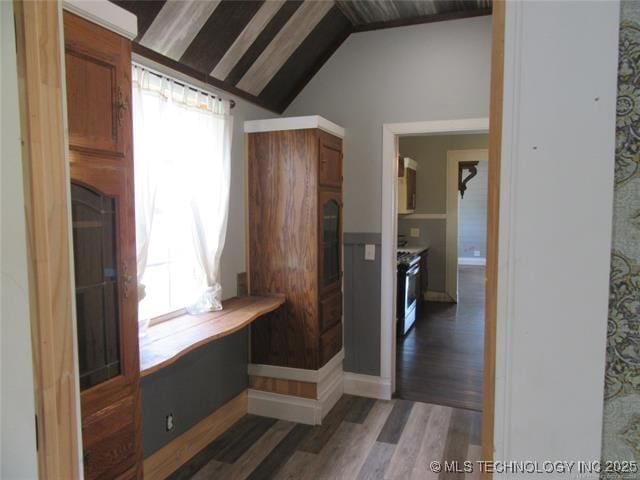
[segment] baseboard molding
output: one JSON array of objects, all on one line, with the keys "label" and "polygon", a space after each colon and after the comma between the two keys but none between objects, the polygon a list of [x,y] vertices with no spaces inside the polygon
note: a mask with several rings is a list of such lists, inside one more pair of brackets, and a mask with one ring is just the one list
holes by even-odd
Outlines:
[{"label": "baseboard molding", "polygon": [[423,296],[424,301],[436,302],[451,303],[455,303],[453,299],[445,292],[433,291],[427,291]]},{"label": "baseboard molding", "polygon": [[318,399],[311,399],[290,395],[286,395],[260,390],[248,389],[248,413],[283,420],[311,425],[320,425],[322,420],[343,394],[343,373],[341,367],[327,377],[327,381],[322,384],[318,391]]},{"label": "baseboard molding", "polygon": [[344,357],[344,348],[318,370],[312,370],[304,369],[252,363],[248,364],[248,374],[252,376],[256,376],[315,383],[320,383],[322,379],[334,371],[337,366],[342,364]]},{"label": "baseboard molding", "polygon": [[486,264],[486,258],[478,257],[460,257],[458,260],[458,265],[472,265],[485,266]]},{"label": "baseboard molding", "polygon": [[344,372],[344,393],[347,394],[385,400],[390,400],[392,395],[391,382],[380,377],[348,372]]},{"label": "baseboard molding", "polygon": [[247,390],[243,392],[216,410],[207,417],[179,436],[144,460],[144,480],[161,480],[166,478],[214,440],[248,412],[248,399]]},{"label": "baseboard molding", "polygon": [[304,381],[316,384],[317,398],[308,398],[252,388],[248,390],[248,413],[313,425],[320,424],[322,420],[343,394],[343,374],[342,361],[345,352],[341,351],[322,368],[315,371],[263,365],[249,365],[249,371],[251,376],[258,376],[259,373],[272,375],[268,378],[278,378],[283,379],[283,375],[295,376],[295,379],[286,379],[300,382]]}]

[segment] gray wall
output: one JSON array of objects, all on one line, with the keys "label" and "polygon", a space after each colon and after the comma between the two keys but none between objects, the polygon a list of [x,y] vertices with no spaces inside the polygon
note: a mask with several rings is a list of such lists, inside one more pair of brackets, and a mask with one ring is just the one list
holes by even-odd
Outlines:
[{"label": "gray wall", "polygon": [[[381,238],[380,234],[347,233],[344,238],[344,341],[345,357],[343,366],[346,371],[372,375],[379,375],[380,371],[379,355],[380,351],[380,317],[379,313],[380,281],[381,268],[380,249]],[[375,244],[376,253],[374,261],[364,260],[364,254],[365,244]]]},{"label": "gray wall", "polygon": [[[488,147],[488,134],[461,134],[459,135],[429,135],[400,137],[399,142],[399,151],[402,156],[410,157],[418,163],[416,179],[417,188],[416,197],[416,214],[446,214],[446,166],[448,150],[479,149]],[[430,244],[429,261],[429,290],[441,292],[445,290],[446,256],[446,219],[415,219],[405,215],[398,215],[398,233],[405,235],[409,245],[426,243]],[[420,238],[409,237],[409,228],[420,228]],[[478,181],[477,176],[468,188],[475,188]],[[467,192],[463,203],[475,195]],[[469,224],[466,216],[465,225]],[[485,192],[486,196],[486,177],[485,180]]]},{"label": "gray wall", "polygon": [[410,157],[418,163],[418,169],[416,177],[417,190],[416,195],[416,213],[433,214],[446,214],[446,166],[448,150],[481,149],[488,148],[488,134],[461,134],[459,135],[436,135],[408,136],[399,138],[399,149],[400,155]]},{"label": "gray wall", "polygon": [[[381,233],[381,187],[382,125],[386,123],[487,117],[489,112],[490,53],[491,46],[491,17],[481,17],[352,34],[320,70],[286,111],[285,116],[319,114],[345,128],[344,151],[344,231]],[[345,291],[345,302],[353,304],[353,309],[345,312],[345,331],[349,336],[352,326],[367,315],[367,324],[380,326],[380,296],[372,295],[367,299],[366,314],[357,310],[361,304],[350,299],[351,291]],[[379,348],[375,351],[363,341],[346,342],[346,355],[359,359],[365,349],[370,349],[379,365]],[[347,361],[346,370],[361,373],[368,371],[356,362]],[[380,271],[371,273],[376,277],[365,280],[373,284],[380,282]],[[379,330],[370,331],[379,337]]]},{"label": "gray wall", "polygon": [[[144,457],[148,456],[213,412],[217,408],[233,398],[248,387],[247,363],[248,353],[248,343],[247,328],[234,334],[215,341],[191,352],[172,365],[141,379],[143,438]],[[175,427],[171,432],[166,431],[166,419],[167,414],[173,414]]]},{"label": "gray wall", "polygon": [[344,227],[347,232],[381,232],[381,169],[382,125],[386,123],[488,117],[489,96],[491,17],[481,17],[352,34],[320,70],[286,111],[284,116],[319,114],[347,129],[344,144],[344,196],[345,210]]},{"label": "gray wall", "polygon": [[0,365],[1,416],[0,459],[0,479],[37,479],[37,458],[35,438],[35,415],[31,348],[27,262],[23,183],[20,144],[20,131],[13,13],[13,2],[0,2],[1,88],[1,141],[1,168],[0,173],[1,211],[0,266],[1,270]]},{"label": "gray wall", "polygon": [[458,209],[458,257],[475,257],[474,252],[479,252],[478,258],[486,258],[486,228],[488,181],[488,162],[482,161],[477,165],[477,174],[468,184],[463,198],[459,200]]}]

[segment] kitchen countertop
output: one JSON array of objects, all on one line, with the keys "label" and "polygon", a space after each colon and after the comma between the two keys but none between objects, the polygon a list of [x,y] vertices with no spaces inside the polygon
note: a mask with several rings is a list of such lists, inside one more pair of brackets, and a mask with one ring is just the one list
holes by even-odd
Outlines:
[{"label": "kitchen countertop", "polygon": [[426,250],[430,248],[430,244],[421,244],[417,245],[410,245],[404,246],[402,247],[398,246],[397,250],[400,251],[412,253],[419,254]]}]

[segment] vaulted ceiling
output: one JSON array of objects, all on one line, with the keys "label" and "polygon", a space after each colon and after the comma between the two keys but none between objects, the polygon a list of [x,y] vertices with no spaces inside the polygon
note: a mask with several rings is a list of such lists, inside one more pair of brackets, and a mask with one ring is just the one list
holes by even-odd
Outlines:
[{"label": "vaulted ceiling", "polygon": [[134,52],[279,113],[285,109],[319,69],[352,32],[490,14],[492,0],[222,0],[111,0],[117,4],[138,16],[138,36],[134,42]]}]

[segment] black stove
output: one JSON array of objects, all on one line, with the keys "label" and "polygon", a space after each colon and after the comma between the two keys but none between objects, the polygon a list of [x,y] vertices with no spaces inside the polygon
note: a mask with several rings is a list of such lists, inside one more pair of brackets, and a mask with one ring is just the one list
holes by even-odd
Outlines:
[{"label": "black stove", "polygon": [[403,266],[408,267],[412,266],[420,261],[420,255],[409,251],[397,250],[397,266]]}]

